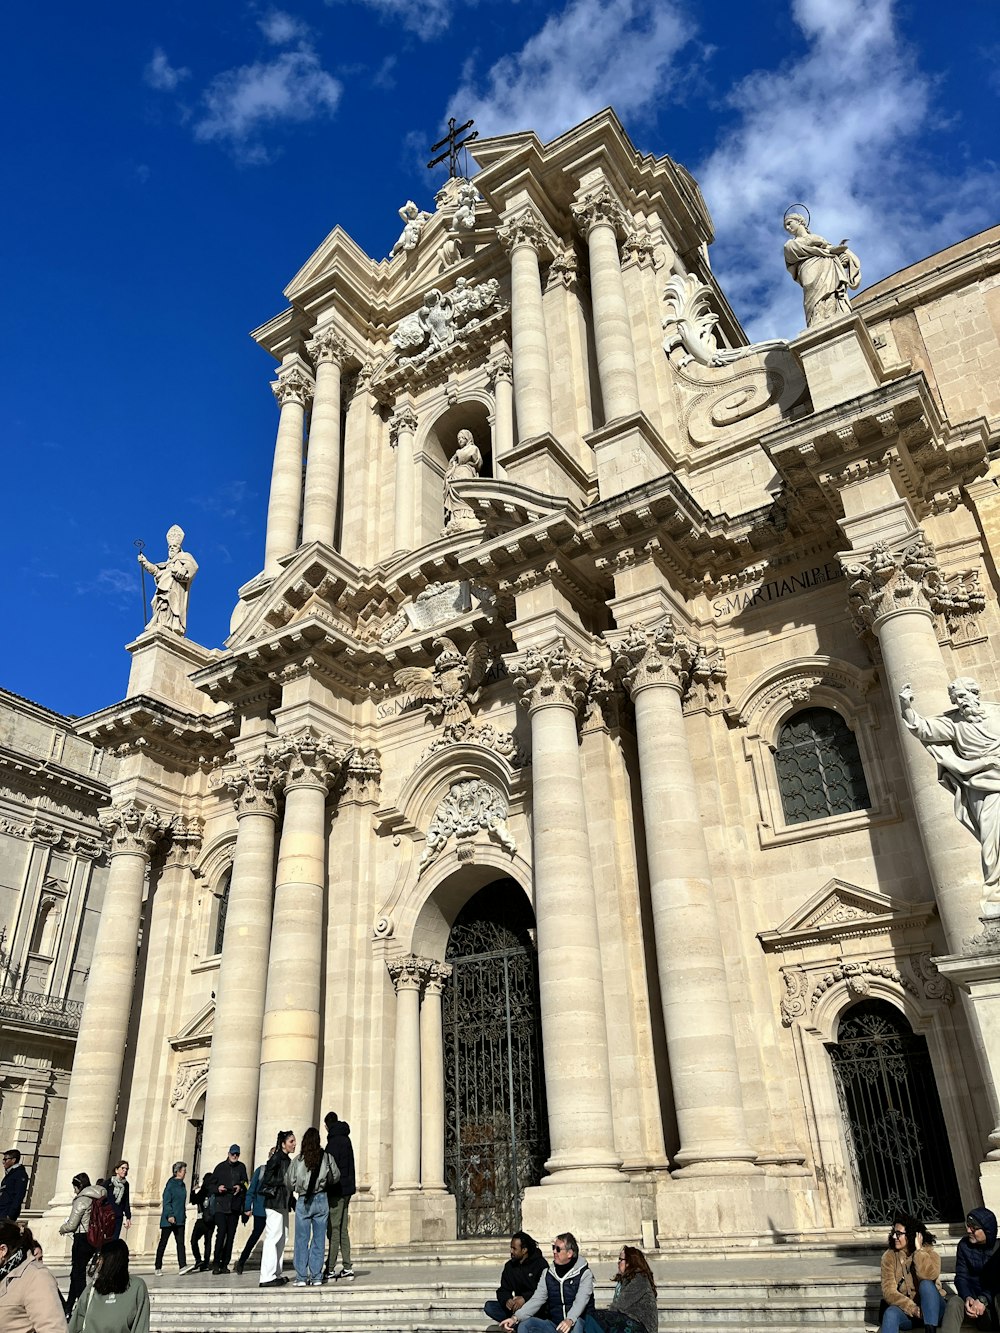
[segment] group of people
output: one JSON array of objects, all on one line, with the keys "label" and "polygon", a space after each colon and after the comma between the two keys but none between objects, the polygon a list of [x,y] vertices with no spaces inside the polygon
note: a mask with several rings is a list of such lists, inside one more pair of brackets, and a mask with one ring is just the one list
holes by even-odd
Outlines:
[{"label": "group of people", "polygon": [[299,1153],[293,1130],[281,1130],[263,1162],[248,1179],[239,1144],[232,1144],[226,1159],[205,1175],[190,1196],[199,1213],[189,1238],[195,1262],[188,1267],[184,1239],[187,1163],[177,1161],[164,1188],[160,1224],[161,1234],[153,1266],[159,1276],[167,1246],[173,1236],[180,1272],[209,1271],[216,1275],[228,1274],[238,1226],[252,1221],[252,1228],[234,1267],[242,1275],[256,1245],[261,1242],[260,1286],[272,1288],[284,1285],[283,1258],[290,1210],[294,1210],[296,1224],[293,1256],[296,1286],[322,1285],[331,1278],[354,1281],[348,1221],[349,1201],[356,1191],[355,1163],[349,1124],[330,1111],[324,1119],[327,1137],[324,1145],[317,1127],[306,1129]]},{"label": "group of people", "polygon": [[572,1232],[559,1233],[552,1242],[552,1265],[546,1260],[534,1238],[520,1230],[511,1237],[509,1261],[505,1264],[495,1299],[486,1301],[483,1312],[507,1333],[519,1328],[525,1333],[632,1333],[658,1333],[657,1288],[653,1274],[642,1251],[626,1244],[621,1248],[614,1277],[615,1287],[610,1307],[600,1309],[596,1307],[594,1276]]},{"label": "group of people", "polygon": [[881,1262],[880,1273],[881,1286],[880,1333],[898,1333],[918,1327],[950,1333],[965,1329],[1000,1330],[1000,1249],[997,1245],[997,1218],[988,1208],[975,1208],[966,1217],[966,1233],[957,1246],[955,1266],[955,1294],[948,1296],[941,1282],[941,1259],[934,1247],[937,1240],[921,1221],[901,1212],[895,1218]]}]

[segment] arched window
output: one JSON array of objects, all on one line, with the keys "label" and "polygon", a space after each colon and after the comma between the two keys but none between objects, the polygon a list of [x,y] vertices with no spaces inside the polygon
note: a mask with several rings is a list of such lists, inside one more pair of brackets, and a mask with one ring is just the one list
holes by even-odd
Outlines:
[{"label": "arched window", "polygon": [[226,877],[223,890],[219,898],[214,949],[214,954],[220,954],[222,950],[228,909],[232,872],[230,871]]},{"label": "arched window", "polygon": [[787,719],[780,728],[774,757],[785,822],[791,825],[870,808],[871,804],[856,737],[838,713],[826,708],[807,708]]}]

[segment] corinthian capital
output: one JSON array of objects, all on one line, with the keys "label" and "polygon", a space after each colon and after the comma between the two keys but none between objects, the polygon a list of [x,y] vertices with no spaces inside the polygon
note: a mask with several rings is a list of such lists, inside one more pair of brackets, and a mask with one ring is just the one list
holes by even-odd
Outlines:
[{"label": "corinthian capital", "polygon": [[318,736],[305,733],[300,735],[282,738],[267,748],[268,756],[282,775],[286,790],[299,786],[322,786],[328,791],[340,777],[344,765],[351,753],[351,748],[339,745],[328,735]]},{"label": "corinthian capital", "polygon": [[277,812],[276,796],[279,778],[277,768],[262,754],[254,760],[244,761],[224,774],[221,784],[232,792],[237,817],[249,814],[260,814],[275,817]]},{"label": "corinthian capital", "polygon": [[571,213],[583,236],[588,237],[595,226],[604,225],[612,227],[617,234],[625,232],[627,219],[624,209],[609,187],[605,184],[580,202],[571,206]]},{"label": "corinthian capital", "polygon": [[891,546],[880,540],[865,554],[845,553],[838,557],[850,583],[849,602],[857,627],[863,632],[871,629],[875,622],[892,613],[907,610],[940,611],[948,597],[948,588],[933,547],[920,532],[907,542]]},{"label": "corinthian capital", "polygon": [[350,352],[349,344],[331,325],[318,331],[312,340],[306,342],[306,349],[316,367],[325,362],[343,365]]},{"label": "corinthian capital", "polygon": [[432,960],[412,955],[386,962],[397,995],[404,990],[419,991],[427,978],[429,969],[438,965]]},{"label": "corinthian capital", "polygon": [[275,397],[282,408],[288,403],[296,403],[303,407],[314,390],[314,384],[311,378],[297,366],[279,373],[278,379],[270,384]]},{"label": "corinthian capital", "polygon": [[390,421],[390,441],[393,447],[398,443],[399,435],[404,432],[412,435],[417,429],[418,419],[412,407],[408,406],[401,406],[396,411]]},{"label": "corinthian capital", "polygon": [[551,254],[555,252],[554,239],[550,230],[536,210],[528,206],[503,220],[497,228],[497,235],[508,254],[519,246],[530,245],[538,254],[546,253]]},{"label": "corinthian capital", "polygon": [[452,974],[453,966],[447,963],[434,961],[429,963],[426,976],[425,993],[432,995],[441,995],[445,985]]},{"label": "corinthian capital", "polygon": [[506,659],[514,687],[523,705],[531,712],[543,707],[556,706],[577,709],[584,703],[592,669],[579,654],[568,647],[565,638],[559,637],[546,649],[530,648],[522,655]]},{"label": "corinthian capital", "polygon": [[676,631],[672,617],[668,616],[653,626],[631,625],[621,639],[611,645],[614,663],[626,688],[633,697],[641,690],[650,686],[663,685],[685,693],[690,683],[693,665],[698,655],[696,645],[684,635]]},{"label": "corinthian capital", "polygon": [[141,806],[134,802],[126,802],[99,812],[100,823],[110,837],[110,854],[136,854],[149,857],[159,841],[171,831],[174,820],[153,806]]}]

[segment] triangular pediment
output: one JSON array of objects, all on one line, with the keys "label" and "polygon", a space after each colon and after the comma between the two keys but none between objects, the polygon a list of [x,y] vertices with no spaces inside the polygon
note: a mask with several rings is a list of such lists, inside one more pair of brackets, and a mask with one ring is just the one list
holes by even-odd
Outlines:
[{"label": "triangular pediment", "polygon": [[169,1039],[170,1046],[176,1050],[187,1050],[210,1046],[214,1027],[215,1001],[213,999],[203,1006],[180,1030],[177,1034]]},{"label": "triangular pediment", "polygon": [[356,568],[332,549],[317,542],[297,551],[276,577],[257,591],[257,581],[241,590],[241,596],[250,601],[250,608],[226,641],[226,648],[235,651],[277,629],[317,615],[331,625],[347,630],[353,625],[348,610],[339,608],[340,599],[357,586],[359,576]]},{"label": "triangular pediment", "polygon": [[760,933],[758,937],[765,948],[771,950],[796,946],[814,940],[923,925],[935,912],[934,902],[907,903],[874,890],[868,889],[834,878],[827,882],[775,930]]},{"label": "triangular pediment", "polygon": [[318,286],[329,284],[338,279],[365,291],[370,291],[381,266],[378,262],[371,259],[341,226],[337,225],[297,272],[283,292],[289,301],[294,302]]}]

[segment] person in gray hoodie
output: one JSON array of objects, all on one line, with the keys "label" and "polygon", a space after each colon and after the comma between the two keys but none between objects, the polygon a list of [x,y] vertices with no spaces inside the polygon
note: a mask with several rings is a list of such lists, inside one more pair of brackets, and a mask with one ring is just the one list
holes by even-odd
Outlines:
[{"label": "person in gray hoodie", "polygon": [[86,1285],[87,1267],[94,1253],[94,1248],[90,1243],[87,1235],[93,1203],[106,1198],[106,1189],[100,1185],[91,1185],[89,1174],[82,1172],[72,1178],[72,1186],[75,1192],[75,1196],[68,1219],[59,1227],[59,1234],[72,1234],[71,1266],[70,1283],[66,1300],[67,1312],[71,1312],[76,1302]]}]

